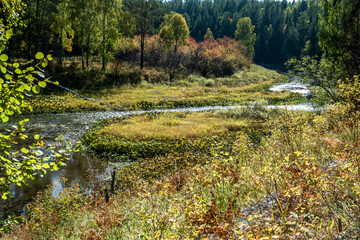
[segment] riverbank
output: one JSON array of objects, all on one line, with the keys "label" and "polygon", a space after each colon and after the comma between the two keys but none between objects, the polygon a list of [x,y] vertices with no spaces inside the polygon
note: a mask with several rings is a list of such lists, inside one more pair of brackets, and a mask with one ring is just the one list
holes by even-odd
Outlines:
[{"label": "riverbank", "polygon": [[277,92],[269,91],[269,88],[274,84],[287,81],[287,77],[272,70],[269,70],[257,65],[252,64],[249,69],[240,71],[229,77],[211,79],[192,75],[182,80],[176,81],[170,84],[153,84],[143,81],[139,86],[126,86],[96,91],[80,91],[81,94],[94,100],[89,100],[83,99],[69,93],[65,93],[61,95],[44,95],[31,99],[31,104],[33,108],[33,113],[48,113],[71,112],[83,111],[138,110],[160,109],[194,107],[209,106],[225,106],[238,104],[242,104],[248,101],[255,101],[261,99],[265,99],[271,104],[294,104],[306,102],[306,99],[302,95],[285,91],[283,92]]},{"label": "riverbank", "polygon": [[[315,114],[311,112],[291,112],[282,110],[261,123],[262,128],[235,131],[229,135],[214,135],[214,141],[208,139],[202,143],[194,140],[187,143],[188,149],[150,156],[116,170],[116,178],[113,185],[109,180],[91,195],[86,194],[76,185],[64,189],[58,197],[54,197],[49,190],[38,196],[34,203],[29,205],[29,218],[20,227],[15,227],[10,235],[5,235],[4,239],[20,238],[25,239],[53,238],[80,239],[98,238],[117,239],[157,238],[170,239],[207,239],[211,238],[234,239],[257,239],[263,237],[271,239],[308,238],[316,239],[331,238],[341,235],[350,238],[357,235],[357,229],[353,228],[357,222],[358,212],[356,202],[359,196],[357,168],[351,167],[357,164],[354,140],[348,137],[341,124],[342,106],[336,110]],[[105,123],[107,127],[118,122],[114,121]],[[200,145],[204,146],[204,151],[200,150]],[[111,134],[104,131],[104,136]],[[337,218],[336,224],[333,213]],[[345,206],[347,212],[342,211]]]},{"label": "riverbank", "polygon": [[[343,105],[321,112],[293,112],[285,110],[267,108],[257,104],[234,108],[228,108],[205,113],[150,113],[138,112],[129,116],[122,116],[101,121],[93,128],[89,128],[83,140],[96,155],[121,163],[113,164],[115,177],[92,187],[91,194],[76,184],[66,186],[56,197],[51,188],[39,195],[28,207],[28,214],[22,225],[15,226],[9,236],[4,234],[4,239],[40,239],[44,238],[83,239],[99,238],[116,239],[160,238],[165,239],[256,239],[260,238],[279,239],[301,238],[308,239],[334,238],[340,235],[350,239],[358,234],[356,227],[358,212],[357,205],[359,188],[357,184],[359,177],[356,170],[358,155],[357,140],[347,133],[358,131],[342,119],[349,114]],[[98,113],[103,118],[112,116],[112,112]],[[166,135],[169,129],[177,134]]]}]

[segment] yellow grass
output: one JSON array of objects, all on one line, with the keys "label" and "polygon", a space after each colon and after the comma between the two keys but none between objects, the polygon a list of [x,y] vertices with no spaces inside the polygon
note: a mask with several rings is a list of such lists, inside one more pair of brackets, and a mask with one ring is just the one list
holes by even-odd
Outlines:
[{"label": "yellow grass", "polygon": [[136,116],[130,119],[117,123],[112,124],[106,127],[102,131],[102,133],[130,140],[139,139],[150,139],[157,138],[176,139],[184,137],[189,138],[202,137],[219,134],[234,130],[237,130],[249,125],[244,120],[227,118],[215,113],[203,113],[181,114],[164,114],[152,119],[147,116]]},{"label": "yellow grass", "polygon": [[[138,86],[125,86],[108,89],[80,93],[90,98],[96,99],[93,101],[88,101],[67,93],[55,96],[40,96],[30,100],[35,112],[60,112],[90,110],[117,110],[184,107],[210,105],[228,105],[235,104],[262,99],[266,100],[271,104],[282,102],[288,102],[295,98],[290,92],[271,92],[267,90],[268,87],[280,81],[284,81],[284,76],[274,71],[266,69],[260,66],[252,65],[251,68],[245,71],[240,71],[228,78],[206,79],[202,77],[192,75],[185,79],[175,82],[170,85],[163,84],[163,85],[152,84],[144,82]],[[213,83],[209,85],[205,84],[208,81]]]}]

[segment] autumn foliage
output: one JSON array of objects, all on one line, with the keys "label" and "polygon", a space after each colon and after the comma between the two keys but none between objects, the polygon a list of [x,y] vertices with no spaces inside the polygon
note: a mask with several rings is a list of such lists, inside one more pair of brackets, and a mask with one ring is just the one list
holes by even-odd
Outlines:
[{"label": "autumn foliage", "polygon": [[209,76],[213,75],[218,77],[225,76],[233,74],[236,70],[249,65],[250,60],[245,57],[246,47],[233,39],[228,37],[225,37],[220,39],[214,40],[208,40],[200,43],[199,60],[199,64],[198,69],[200,73],[204,76]]},{"label": "autumn foliage", "polygon": [[[166,69],[166,72],[173,72],[175,76],[197,73],[206,76],[222,77],[231,75],[240,69],[249,67],[251,62],[250,58],[246,57],[246,47],[240,42],[228,37],[220,38],[216,40],[207,40],[199,43],[189,36],[187,45],[179,46],[176,52],[170,51],[166,51],[165,43],[161,41],[159,35],[154,35],[146,38],[144,56],[145,64],[149,67],[154,67]],[[128,59],[130,54],[135,54],[134,63],[140,58],[140,44],[139,37],[135,37],[132,44],[129,44],[121,50],[124,52],[118,54],[120,58],[122,54]]]}]

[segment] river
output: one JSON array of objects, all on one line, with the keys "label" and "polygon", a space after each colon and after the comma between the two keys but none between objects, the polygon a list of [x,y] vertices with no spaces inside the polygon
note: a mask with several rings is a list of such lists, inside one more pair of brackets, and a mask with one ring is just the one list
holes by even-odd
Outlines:
[{"label": "river", "polygon": [[[25,207],[27,203],[31,202],[38,192],[46,189],[49,185],[53,186],[51,190],[53,195],[57,196],[63,188],[61,178],[65,178],[70,182],[77,182],[85,188],[89,187],[94,181],[100,180],[108,177],[113,167],[107,163],[100,160],[81,153],[72,153],[69,160],[64,167],[57,171],[53,172],[49,172],[43,177],[36,177],[36,179],[30,182],[25,186],[20,187],[14,184],[10,186],[10,190],[13,197],[5,201],[0,200],[0,218],[9,214],[24,214],[26,211]],[[71,113],[49,114],[43,114],[24,116],[18,119],[13,119],[8,123],[0,125],[0,131],[9,128],[18,121],[25,118],[30,120],[26,125],[26,133],[30,136],[37,134],[44,137],[45,146],[51,144],[55,144],[54,140],[58,135],[63,135],[65,141],[76,142],[83,133],[94,123],[101,120],[112,117],[118,117],[133,114],[149,112],[151,111],[110,111],[106,112],[85,112]],[[310,93],[306,86],[299,84],[289,83],[274,86],[269,90],[274,91],[287,90],[300,93],[306,96]],[[200,111],[218,109],[234,108],[236,106],[230,106],[226,107],[220,106],[212,107],[200,107],[192,108],[172,109],[150,110],[160,112],[169,112]],[[306,104],[291,106],[269,106],[269,108],[279,107],[294,110],[301,110],[310,111],[314,109]]]}]

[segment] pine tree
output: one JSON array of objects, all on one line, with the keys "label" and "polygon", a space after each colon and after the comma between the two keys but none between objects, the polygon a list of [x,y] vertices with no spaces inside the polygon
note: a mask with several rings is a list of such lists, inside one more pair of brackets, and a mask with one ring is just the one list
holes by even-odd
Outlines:
[{"label": "pine tree", "polygon": [[211,30],[209,29],[211,28],[207,28],[206,34],[204,36],[204,40],[213,40],[214,38]]},{"label": "pine tree", "polygon": [[256,39],[256,35],[257,34],[253,33],[255,26],[252,25],[251,20],[250,18],[246,17],[239,19],[239,20],[237,24],[237,28],[235,32],[235,39],[238,40],[242,41],[245,46],[247,47],[248,51],[248,56],[252,56],[254,53],[254,47]]}]

